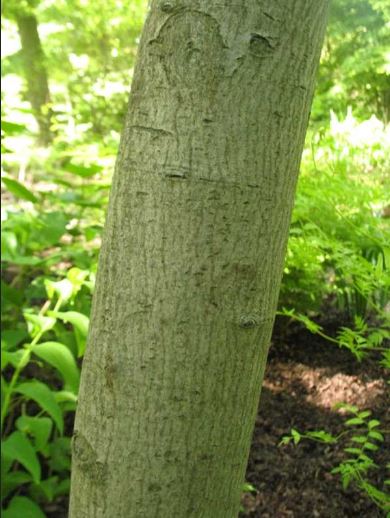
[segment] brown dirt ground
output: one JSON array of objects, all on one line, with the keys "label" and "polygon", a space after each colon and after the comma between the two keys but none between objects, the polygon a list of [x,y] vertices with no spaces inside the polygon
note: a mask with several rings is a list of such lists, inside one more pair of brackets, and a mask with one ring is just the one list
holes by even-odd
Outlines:
[{"label": "brown dirt ground", "polygon": [[[385,373],[374,359],[357,362],[349,351],[340,349],[315,337],[308,332],[297,329],[282,340],[277,337],[270,351],[252,443],[246,478],[257,490],[256,494],[245,493],[242,501],[245,511],[239,517],[262,518],[370,518],[386,516],[370,500],[353,487],[343,490],[338,475],[330,474],[331,469],[339,464],[345,457],[343,450],[346,444],[325,445],[307,440],[298,445],[277,446],[281,439],[292,427],[300,431],[315,430],[325,430],[335,435],[342,431],[345,418],[342,411],[333,409],[335,403],[344,402],[358,406],[361,410],[370,409],[374,417],[382,421],[381,429],[390,429],[390,402],[385,380]],[[384,467],[390,459],[390,446],[387,433],[387,443],[372,457],[383,469],[375,470],[370,481],[383,489]]]}]

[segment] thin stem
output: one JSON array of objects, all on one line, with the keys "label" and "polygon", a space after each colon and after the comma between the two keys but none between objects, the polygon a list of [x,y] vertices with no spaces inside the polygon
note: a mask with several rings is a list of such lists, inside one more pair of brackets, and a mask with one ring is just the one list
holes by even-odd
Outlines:
[{"label": "thin stem", "polygon": [[[31,354],[31,352],[34,347],[40,340],[43,335],[47,330],[45,327],[42,327],[34,338],[29,344],[25,345],[25,350],[13,374],[10,382],[5,393],[4,400],[1,412],[1,429],[3,432],[3,427],[4,421],[7,415],[10,404],[10,399],[20,374]],[[49,299],[42,307],[39,313],[40,316],[42,316],[46,313],[50,306],[51,302]],[[55,306],[54,311],[58,311],[62,303],[62,299],[63,298],[59,297]]]},{"label": "thin stem", "polygon": [[[315,331],[311,331],[310,329],[308,330],[314,334],[317,334],[327,340],[338,345],[339,345],[339,341],[321,331],[322,330],[316,329]],[[301,322],[304,324],[306,323],[298,316],[294,314],[286,313],[282,311],[277,311],[276,314],[282,316],[287,316],[291,318],[293,320]]]}]

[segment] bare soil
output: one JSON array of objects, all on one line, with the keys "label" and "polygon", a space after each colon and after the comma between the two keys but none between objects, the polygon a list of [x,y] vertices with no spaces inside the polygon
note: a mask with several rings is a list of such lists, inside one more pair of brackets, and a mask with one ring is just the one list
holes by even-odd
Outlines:
[{"label": "bare soil", "polygon": [[[389,393],[385,380],[385,373],[374,359],[366,359],[360,363],[346,350],[341,350],[304,330],[298,328],[282,339],[275,337],[270,352],[252,443],[246,478],[257,490],[256,494],[246,493],[242,501],[245,511],[239,517],[284,518],[373,518],[386,516],[372,502],[353,486],[343,491],[339,476],[329,472],[347,456],[342,449],[347,445],[341,441],[335,446],[306,441],[297,445],[278,446],[281,438],[294,428],[302,432],[310,430],[325,430],[335,435],[345,430],[343,410],[334,410],[335,403],[344,402],[358,406],[360,410],[371,409],[373,417],[381,421],[381,429],[390,429],[390,404]],[[370,482],[382,489],[385,476],[384,467],[390,460],[389,434],[386,442],[372,457],[381,468],[373,471]]]}]

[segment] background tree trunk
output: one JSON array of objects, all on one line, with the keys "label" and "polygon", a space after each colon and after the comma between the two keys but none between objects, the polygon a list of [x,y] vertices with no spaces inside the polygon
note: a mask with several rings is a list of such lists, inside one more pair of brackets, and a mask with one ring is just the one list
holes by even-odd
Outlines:
[{"label": "background tree trunk", "polygon": [[292,204],[326,20],[327,1],[287,0],[228,2],[201,0],[194,2],[153,2],[144,28],[130,102],[114,178],[99,269],[73,441],[73,466],[70,517],[75,518],[189,518],[227,518],[236,517],[278,296]]},{"label": "background tree trunk", "polygon": [[22,53],[24,72],[27,84],[27,96],[32,108],[39,127],[40,139],[43,144],[50,142],[52,136],[50,131],[51,119],[51,110],[48,104],[50,101],[50,97],[47,73],[45,63],[45,57],[42,48],[38,31],[38,22],[36,16],[32,13],[24,14],[17,12],[15,16],[22,47]]}]

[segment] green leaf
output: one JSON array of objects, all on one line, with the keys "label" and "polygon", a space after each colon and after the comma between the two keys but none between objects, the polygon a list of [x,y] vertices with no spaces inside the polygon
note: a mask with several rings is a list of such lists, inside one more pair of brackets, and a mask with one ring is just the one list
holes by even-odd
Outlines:
[{"label": "green leaf", "polygon": [[291,435],[293,439],[294,444],[296,445],[300,442],[301,436],[301,435],[297,430],[293,429],[291,429]]},{"label": "green leaf", "polygon": [[2,261],[13,261],[14,256],[17,254],[18,248],[18,241],[16,236],[14,232],[4,230],[1,233],[1,249]]},{"label": "green leaf", "polygon": [[[1,280],[1,295],[3,302],[3,308],[4,306],[4,302],[17,306],[18,308],[22,305],[24,297],[23,291],[15,288]],[[9,330],[7,332],[15,333],[15,331]],[[2,342],[3,340],[3,336],[4,332],[2,335]]]},{"label": "green leaf", "polygon": [[367,449],[372,451],[376,451],[378,450],[378,446],[372,443],[366,442],[363,447],[363,449]]},{"label": "green leaf", "polygon": [[361,485],[374,501],[380,502],[385,505],[387,504],[387,509],[390,509],[389,505],[390,503],[389,495],[381,491],[367,481],[363,481]]},{"label": "green leaf", "polygon": [[372,412],[370,411],[364,411],[359,413],[358,413],[357,417],[362,419],[366,419],[365,418],[370,416]]},{"label": "green leaf", "polygon": [[47,259],[43,259],[36,257],[27,256],[15,255],[11,257],[7,254],[1,258],[5,261],[11,262],[17,265],[32,266],[34,266],[48,262]]},{"label": "green leaf", "polygon": [[367,465],[369,465],[369,467],[373,467],[377,468],[378,466],[374,463],[372,459],[363,453],[361,453],[359,457],[359,461],[363,462]]},{"label": "green leaf", "polygon": [[64,390],[59,390],[56,394],[56,400],[61,406],[63,412],[73,412],[76,410],[77,406],[77,395],[72,392],[71,392]]},{"label": "green leaf", "polygon": [[[2,346],[3,348],[3,344],[7,350],[11,350],[15,348],[18,344],[28,337],[28,335],[25,329],[16,329],[14,330],[6,330],[2,331],[1,340]],[[19,304],[20,306],[20,301]]]},{"label": "green leaf", "polygon": [[39,461],[35,451],[28,438],[24,434],[19,431],[14,431],[2,444],[2,452],[4,456],[17,461],[30,472],[35,482],[39,482],[41,475],[41,469]]},{"label": "green leaf", "polygon": [[69,163],[64,166],[63,167],[64,170],[72,174],[79,176],[83,178],[87,178],[92,176],[103,170],[103,167],[96,164],[89,166],[82,166],[71,163]]},{"label": "green leaf", "polygon": [[24,317],[27,322],[28,326],[28,330],[31,336],[34,337],[39,333],[44,333],[52,329],[56,323],[56,319],[51,317],[47,316],[38,315],[30,313],[27,310],[23,312]]},{"label": "green leaf", "polygon": [[307,316],[300,314],[296,316],[298,317],[298,319],[302,322],[311,333],[315,334],[322,330],[322,327],[318,324],[307,317]]},{"label": "green leaf", "polygon": [[384,437],[380,432],[376,431],[371,431],[368,433],[368,437],[375,439],[382,442],[384,441]]},{"label": "green leaf", "polygon": [[21,183],[11,178],[7,177],[2,177],[2,181],[7,189],[11,193],[18,198],[29,201],[35,204],[38,200],[37,197],[28,189]]},{"label": "green leaf", "polygon": [[5,395],[8,390],[9,390],[9,387],[3,376],[2,375],[0,379],[1,385],[1,389],[0,393],[1,401],[1,406],[3,406],[4,402]]},{"label": "green leaf", "polygon": [[30,351],[22,349],[14,352],[2,351],[2,369],[4,369],[7,365],[9,363],[15,368],[23,369],[28,363],[30,359]]},{"label": "green leaf", "polygon": [[56,495],[56,491],[58,486],[59,480],[59,476],[52,476],[47,479],[42,481],[37,485],[30,487],[30,492],[31,496],[33,496],[35,500],[46,500],[52,502]]},{"label": "green leaf", "polygon": [[37,504],[30,499],[26,497],[22,496],[15,496],[11,501],[7,509],[2,512],[2,518],[46,518],[44,514]]},{"label": "green leaf", "polygon": [[246,483],[243,484],[242,489],[243,492],[252,492],[256,493],[257,491],[255,487],[251,484],[246,482]]},{"label": "green leaf", "polygon": [[362,450],[358,448],[344,448],[344,451],[348,453],[359,455],[362,453]]},{"label": "green leaf", "polygon": [[351,426],[364,424],[364,420],[360,418],[356,417],[357,418],[352,418],[346,421],[345,423],[347,426]]},{"label": "green leaf", "polygon": [[2,451],[1,454],[1,483],[3,488],[3,483],[5,479],[5,478],[9,473],[12,467],[13,463],[14,462],[12,458],[6,457]]},{"label": "green leaf", "polygon": [[48,459],[49,467],[54,471],[58,472],[69,471],[71,466],[70,453],[70,449],[71,441],[69,437],[61,437],[54,441],[49,444],[50,454]]},{"label": "green leaf", "polygon": [[2,488],[1,495],[3,501],[14,489],[19,488],[24,484],[32,482],[32,478],[30,474],[24,471],[13,471],[2,476]]},{"label": "green leaf", "polygon": [[63,417],[59,406],[52,391],[45,384],[38,381],[29,381],[31,382],[26,382],[19,385],[13,390],[16,392],[22,394],[28,399],[32,399],[44,410],[51,416],[61,434],[63,433]]},{"label": "green leaf", "polygon": [[4,133],[9,135],[9,136],[17,134],[20,134],[28,131],[25,125],[20,124],[9,121],[1,120],[1,129]]},{"label": "green leaf", "polygon": [[68,495],[69,495],[70,489],[70,477],[66,477],[68,478],[65,478],[58,483],[55,489],[55,496]]},{"label": "green leaf", "polygon": [[337,442],[336,438],[330,434],[324,431],[311,431],[313,432],[309,432],[305,433],[305,437],[316,439],[321,441],[325,443],[332,443]]},{"label": "green leaf", "polygon": [[36,450],[40,451],[44,449],[47,444],[51,434],[52,428],[52,422],[50,418],[44,417],[36,417],[27,416],[23,415],[18,418],[16,422],[16,427],[21,431],[34,437]]},{"label": "green leaf", "polygon": [[71,352],[76,359],[78,355],[78,348],[75,333],[73,328],[67,329],[65,324],[63,322],[57,321],[55,329],[56,336],[56,340],[64,345],[66,345]]},{"label": "green leaf", "polygon": [[89,272],[88,271],[79,269],[80,268],[72,267],[67,273],[67,279],[72,283],[73,291],[73,296],[77,294],[85,282],[89,274]]},{"label": "green leaf", "polygon": [[55,397],[57,402],[59,403],[68,402],[77,403],[78,397],[77,399],[77,394],[68,391],[62,390],[64,391],[59,391],[55,393]]},{"label": "green leaf", "polygon": [[350,439],[353,441],[362,444],[366,442],[367,441],[367,437],[365,436],[354,436]]},{"label": "green leaf", "polygon": [[351,481],[352,475],[350,474],[344,474],[342,477],[342,486],[345,491],[348,487]]},{"label": "green leaf", "polygon": [[72,297],[73,291],[73,286],[70,280],[66,279],[63,279],[60,281],[55,282],[45,278],[44,282],[45,286],[49,299],[52,299],[55,294],[64,302],[68,301]]},{"label": "green leaf", "polygon": [[66,233],[66,227],[69,221],[67,215],[63,212],[53,211],[51,212],[41,212],[38,218],[35,219],[31,228],[30,239],[29,245],[34,250],[43,250],[50,246],[57,244],[64,233]]},{"label": "green leaf", "polygon": [[370,430],[380,425],[380,421],[373,419],[368,422],[368,427]]},{"label": "green leaf", "polygon": [[84,337],[86,337],[88,332],[89,322],[89,318],[81,313],[75,311],[61,312],[56,312],[50,311],[49,314],[56,318],[60,319],[67,323],[68,322],[77,328]]},{"label": "green leaf", "polygon": [[78,346],[78,356],[81,357],[84,353],[85,347],[85,343],[88,331],[89,323],[89,318],[81,313],[75,311],[61,312],[55,312],[51,311],[47,313],[65,322],[66,323],[70,323],[74,326],[76,338]]},{"label": "green leaf", "polygon": [[288,445],[291,442],[292,438],[291,436],[283,436],[279,443],[278,442],[278,446]]},{"label": "green leaf", "polygon": [[80,375],[75,359],[69,349],[64,345],[59,342],[45,342],[37,345],[32,349],[33,353],[51,365],[58,370],[65,382],[65,388],[77,394],[79,385]]}]

